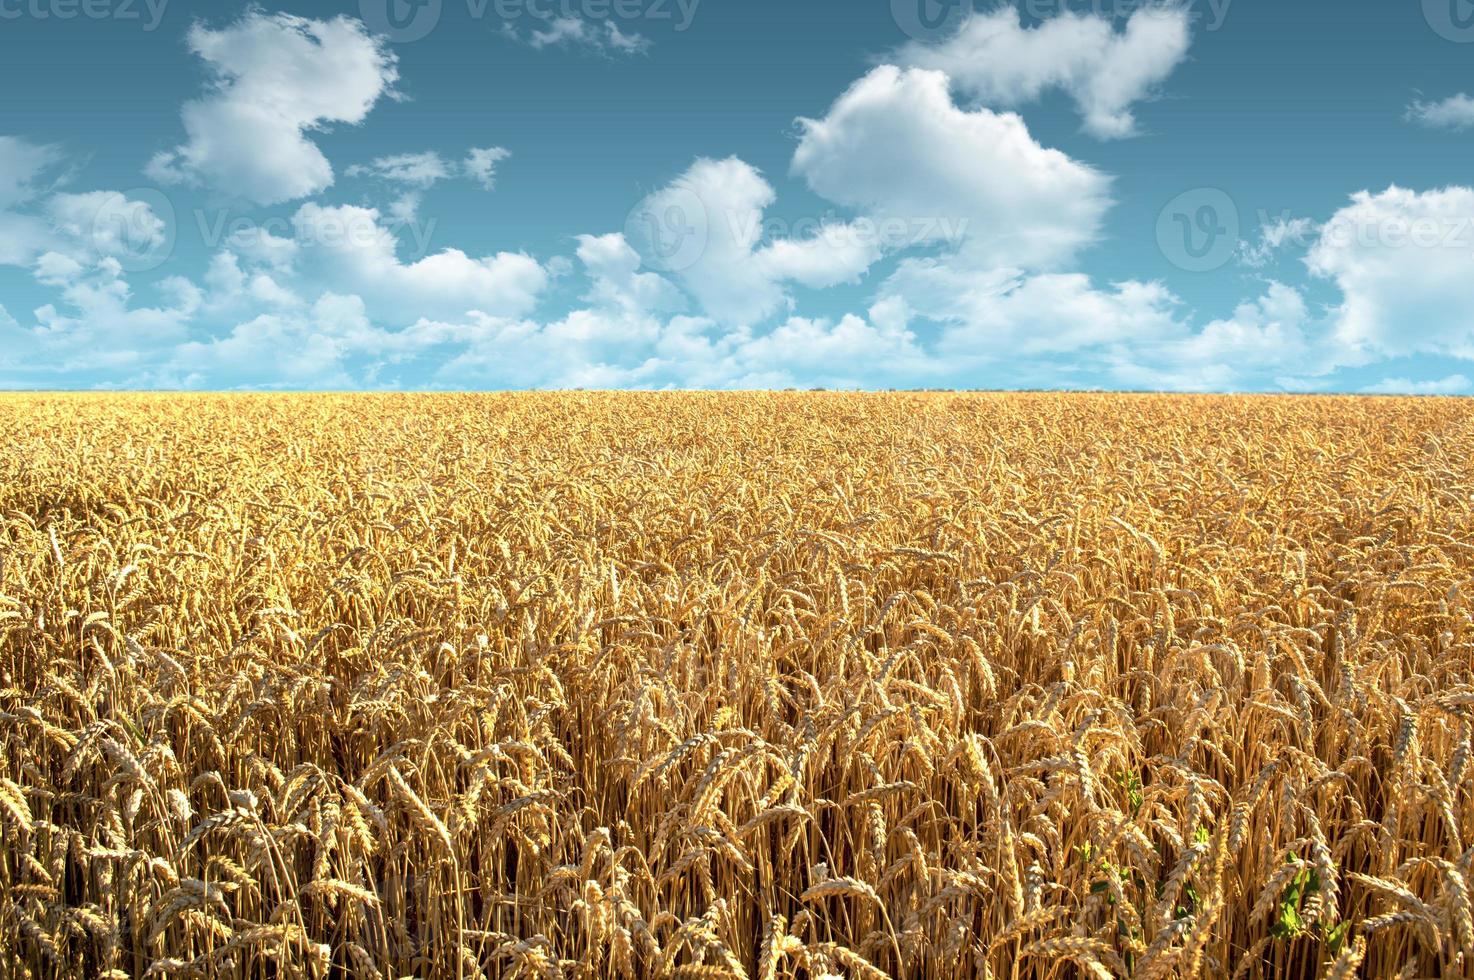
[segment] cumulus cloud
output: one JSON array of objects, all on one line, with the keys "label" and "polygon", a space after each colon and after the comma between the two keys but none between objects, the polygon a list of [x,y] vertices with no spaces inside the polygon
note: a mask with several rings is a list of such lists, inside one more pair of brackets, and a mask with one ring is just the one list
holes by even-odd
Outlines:
[{"label": "cumulus cloud", "polygon": [[1010,6],[968,16],[954,36],[934,45],[912,42],[897,52],[896,61],[904,66],[944,71],[961,93],[986,105],[1010,107],[1035,102],[1051,89],[1066,92],[1076,103],[1086,131],[1104,140],[1134,136],[1137,130],[1132,105],[1151,96],[1185,58],[1191,42],[1190,13],[1185,6],[1165,5],[1138,9],[1118,32],[1108,16],[1064,12],[1032,28],[1024,28],[1019,11]]},{"label": "cumulus cloud", "polygon": [[769,236],[764,214],[777,198],[772,187],[755,168],[735,157],[722,160],[701,159],[667,187],[649,196],[638,209],[629,229],[638,252],[658,268],[670,267],[707,313],[723,321],[749,323],[762,320],[777,311],[788,299],[784,284],[794,282],[818,289],[858,279],[880,255],[878,236],[842,223],[813,222],[801,237]]},{"label": "cumulus cloud", "polygon": [[285,272],[290,271],[300,250],[298,242],[293,238],[275,235],[269,228],[258,225],[253,225],[233,231],[226,242],[229,248],[251,262]]},{"label": "cumulus cloud", "polygon": [[1099,288],[1085,275],[1077,273],[1026,274],[1006,268],[980,274],[939,260],[906,260],[884,286],[884,294],[902,300],[910,314],[935,321],[944,326],[936,346],[939,354],[955,362],[976,364],[1007,358],[1044,356],[1124,343],[1146,343],[1179,332],[1175,311],[1178,299],[1161,284],[1126,281]]},{"label": "cumulus cloud", "polygon": [[1474,128],[1474,97],[1461,93],[1440,101],[1429,103],[1418,101],[1409,106],[1407,116],[1408,120],[1429,128],[1436,128],[1460,131]]},{"label": "cumulus cloud", "polygon": [[[812,289],[824,289],[846,283],[856,282],[883,255],[887,230],[872,222],[861,220],[853,222],[816,222],[808,236],[775,238],[756,253],[757,264],[776,280],[793,282]],[[898,248],[913,243],[905,240],[906,229],[902,228],[896,238]]]},{"label": "cumulus cloud", "polygon": [[600,236],[584,235],[579,237],[577,255],[593,283],[584,300],[598,307],[640,315],[656,312],[669,312],[683,309],[684,301],[676,287],[659,274],[638,272],[642,259],[621,233]]},{"label": "cumulus cloud", "polygon": [[891,305],[871,309],[869,317],[847,314],[835,320],[792,317],[768,333],[747,339],[734,347],[726,371],[728,385],[759,384],[769,386],[817,385],[836,388],[853,388],[875,383],[876,365],[884,365],[884,373],[894,384],[923,385],[947,376],[947,367],[924,350],[898,309]]},{"label": "cumulus cloud", "polygon": [[174,292],[175,303],[164,306],[135,306],[131,289],[116,258],[107,257],[87,266],[59,254],[48,254],[37,264],[37,278],[61,288],[62,309],[48,303],[35,311],[36,327],[27,332],[27,342],[42,351],[49,366],[61,372],[115,369],[143,362],[185,339],[193,310],[187,296]]},{"label": "cumulus cloud", "polygon": [[[766,176],[740,158],[702,159],[648,198],[624,233],[578,235],[574,261],[431,248],[425,229],[398,227],[429,189],[455,178],[493,189],[505,148],[387,154],[349,168],[347,174],[393,187],[401,196],[387,211],[312,201],[297,206],[290,227],[232,232],[195,281],[169,277],[150,306],[135,299],[118,260],[167,240],[168,224],[145,203],[114,192],[58,193],[46,176],[61,162],[57,150],[0,137],[0,263],[11,253],[60,299],[35,311],[35,327],[22,328],[0,308],[0,325],[58,371],[85,369],[140,383],[183,386],[364,387],[405,365],[445,386],[834,387],[1100,384],[1181,390],[1320,386],[1338,367],[1424,352],[1474,358],[1474,189],[1361,193],[1325,224],[1303,218],[1266,221],[1257,242],[1241,244],[1241,264],[1260,269],[1302,244],[1310,270],[1341,289],[1339,306],[1313,310],[1302,291],[1274,281],[1219,320],[1196,315],[1161,281],[1095,281],[1074,263],[1097,239],[1112,197],[1110,177],[1036,140],[1018,114],[1000,110],[1061,91],[1076,99],[1088,130],[1106,138],[1134,133],[1133,109],[1185,58],[1189,32],[1182,11],[1140,11],[1118,32],[1105,18],[1068,14],[1026,30],[1012,8],[973,17],[952,40],[903,50],[905,65],[875,67],[817,118],[800,120],[791,173],[819,198],[824,215],[791,222]],[[192,29],[189,44],[216,74],[210,93],[184,107],[187,143],[156,161],[155,171],[172,179],[199,180],[261,204],[295,199],[331,185],[334,171],[310,138],[323,124],[358,122],[395,82],[395,61],[352,20],[318,21],[252,12],[224,30]],[[795,293],[860,282],[880,267],[887,270],[853,310],[799,311]],[[1367,390],[1454,393],[1472,389],[1466,375],[1421,381],[1392,376]],[[553,278],[574,303],[546,314],[538,310]],[[539,46],[578,43],[580,29],[552,24]]]},{"label": "cumulus cloud", "polygon": [[47,201],[47,209],[57,231],[101,256],[139,256],[167,246],[170,230],[167,222],[153,210],[149,203],[130,199],[117,191],[94,191],[76,194],[56,194]]},{"label": "cumulus cloud", "polygon": [[379,99],[389,93],[398,77],[395,57],[357,21],[342,17],[326,21],[252,11],[230,26],[214,31],[196,23],[187,35],[190,49],[208,65],[214,77],[207,95],[185,104],[181,114],[188,141],[153,158],[146,172],[158,182],[203,181],[227,193],[266,206],[315,194],[334,183],[333,168],[308,135],[332,123],[360,124]]},{"label": "cumulus cloud", "polygon": [[1306,258],[1311,272],[1335,281],[1344,296],[1335,314],[1334,336],[1349,356],[1397,356],[1426,351],[1474,358],[1474,216],[1474,189],[1458,186],[1422,192],[1392,186],[1380,193],[1359,192],[1325,224]]},{"label": "cumulus cloud", "polygon": [[444,362],[436,378],[449,387],[473,384],[518,387],[642,387],[767,388],[803,385],[848,388],[874,384],[879,376],[897,384],[926,384],[943,375],[905,327],[904,319],[876,307],[868,318],[849,314],[836,319],[792,317],[763,333],[744,327],[723,329],[709,319],[680,315],[661,321],[624,318],[612,323],[597,310],[580,310],[552,323],[482,319],[469,326],[420,324],[413,330],[418,339],[455,337],[467,343],[464,351]]},{"label": "cumulus cloud", "polygon": [[243,269],[237,254],[224,250],[213,257],[204,278],[207,289],[200,294],[199,302],[206,312],[213,315],[226,314],[246,308],[290,308],[302,305],[302,300],[290,289],[283,285],[272,275],[260,269]]},{"label": "cumulus cloud", "polygon": [[164,364],[154,369],[155,382],[171,386],[206,386],[311,389],[347,388],[362,385],[362,376],[352,372],[366,354],[380,347],[386,335],[371,324],[361,298],[325,293],[306,311],[295,313],[264,313],[234,326],[228,333],[212,339],[190,341],[176,347]]},{"label": "cumulus cloud", "polygon": [[[1110,204],[1108,178],[1059,151],[1040,146],[1017,114],[962,110],[952,100],[944,73],[882,66],[851,86],[821,119],[800,119],[801,138],[793,159],[793,171],[823,198],[867,214],[880,223],[901,223],[915,228],[916,244],[954,245],[963,259],[981,269],[1010,265],[1026,268],[1052,268],[1070,260],[1077,251],[1096,240],[1102,216]],[[944,241],[946,229],[967,229],[962,243]]]},{"label": "cumulus cloud", "polygon": [[[1157,388],[1232,388],[1313,358],[1300,332],[1308,314],[1297,292],[1275,285],[1259,300],[1196,333],[1178,312],[1181,302],[1160,284],[1127,282],[1097,287],[1084,275],[1067,273],[972,275],[936,260],[910,260],[863,315],[789,316],[768,329],[683,314],[681,293],[661,275],[640,271],[638,257],[622,235],[580,236],[577,257],[586,286],[581,305],[552,320],[478,310],[448,315],[465,303],[453,303],[416,318],[384,309],[381,297],[328,288],[304,302],[230,252],[218,253],[199,286],[180,280],[167,284],[174,303],[135,309],[112,259],[87,267],[55,252],[37,265],[65,294],[76,315],[39,310],[40,329],[29,331],[53,358],[63,352],[94,351],[85,368],[152,387],[368,387],[409,362],[442,386],[549,387],[591,386],[684,387],[1048,386],[1074,377],[1111,378],[1119,385]],[[914,325],[929,319],[928,340]],[[304,263],[316,246],[304,245]]]},{"label": "cumulus cloud", "polygon": [[53,286],[63,286],[80,277],[84,268],[82,264],[70,256],[56,252],[46,252],[37,259],[33,272],[34,277],[43,284]]},{"label": "cumulus cloud", "polygon": [[1185,327],[1135,344],[1124,341],[1109,351],[1105,359],[1111,376],[1122,386],[1159,390],[1212,391],[1264,385],[1267,380],[1281,388],[1302,388],[1292,376],[1307,369],[1323,373],[1336,365],[1323,357],[1310,333],[1313,327],[1312,317],[1303,296],[1293,288],[1271,280],[1262,296],[1240,304],[1230,318],[1213,320],[1196,333]]},{"label": "cumulus cloud", "polygon": [[337,292],[362,296],[379,315],[405,323],[420,318],[457,318],[473,310],[492,315],[519,316],[530,310],[549,280],[546,270],[534,259],[522,254],[505,252],[475,259],[458,249],[446,249],[411,262],[402,262],[397,253],[400,241],[381,223],[378,210],[353,207],[326,207],[311,203],[302,206],[294,217],[301,270]]}]

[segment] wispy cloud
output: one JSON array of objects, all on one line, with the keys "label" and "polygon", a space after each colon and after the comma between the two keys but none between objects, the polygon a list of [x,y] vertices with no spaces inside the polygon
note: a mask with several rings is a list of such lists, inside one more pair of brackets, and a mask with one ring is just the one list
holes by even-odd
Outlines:
[{"label": "wispy cloud", "polygon": [[637,33],[624,33],[614,20],[593,21],[575,16],[559,16],[546,20],[545,26],[522,33],[509,23],[504,28],[504,35],[513,40],[539,50],[551,47],[578,49],[606,55],[634,55],[646,52],[651,46],[649,39]]},{"label": "wispy cloud", "polygon": [[1474,128],[1474,97],[1461,93],[1436,102],[1415,102],[1408,107],[1407,118],[1411,121],[1426,127],[1460,131]]}]

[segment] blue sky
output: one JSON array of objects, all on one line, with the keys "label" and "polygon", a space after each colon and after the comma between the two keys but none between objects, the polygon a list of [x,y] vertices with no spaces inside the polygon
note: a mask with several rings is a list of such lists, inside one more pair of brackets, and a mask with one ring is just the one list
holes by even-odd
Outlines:
[{"label": "blue sky", "polygon": [[176,0],[0,0],[0,388],[170,388],[905,387],[1474,392],[1474,6],[1466,0],[1289,3],[1249,0],[940,3],[936,0],[354,0],[235,8]]}]

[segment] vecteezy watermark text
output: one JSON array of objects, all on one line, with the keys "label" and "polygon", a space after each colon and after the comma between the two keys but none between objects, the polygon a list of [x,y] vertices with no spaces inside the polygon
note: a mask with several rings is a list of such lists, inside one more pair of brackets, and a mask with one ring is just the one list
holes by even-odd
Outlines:
[{"label": "vecteezy watermark text", "polygon": [[158,28],[171,0],[0,0],[0,21],[16,21],[26,19],[42,21],[57,20],[66,21],[78,19],[95,20],[114,20],[122,22],[141,22],[143,31],[152,32]]},{"label": "vecteezy watermark text", "polygon": [[1329,252],[1418,250],[1425,253],[1464,253],[1474,260],[1474,216],[1399,213],[1351,207],[1322,222],[1281,209],[1277,214],[1263,208],[1257,209],[1258,241],[1248,241],[1240,235],[1245,214],[1232,197],[1218,188],[1195,188],[1175,196],[1158,214],[1156,236],[1160,251],[1174,266],[1189,272],[1213,272],[1234,261],[1255,269],[1274,261],[1279,252],[1302,253],[1313,248]]},{"label": "vecteezy watermark text", "polygon": [[[595,22],[640,21],[672,24],[674,31],[683,32],[691,27],[702,0],[463,0],[468,16],[475,22],[495,18],[508,25],[527,19],[551,26],[560,21],[574,20]],[[424,38],[439,25],[446,0],[359,0],[361,17],[370,29],[396,43],[406,43]]]},{"label": "vecteezy watermark text", "polygon": [[969,236],[970,220],[964,216],[898,216],[842,218],[834,213],[790,219],[763,215],[753,210],[711,208],[691,188],[675,187],[643,200],[627,215],[624,236],[648,268],[665,273],[682,273],[703,261],[715,241],[724,257],[771,248],[816,248],[832,252],[881,255],[917,247],[956,248]]},{"label": "vecteezy watermark text", "polygon": [[1027,16],[1036,20],[1045,20],[1068,13],[1087,14],[1111,20],[1127,19],[1137,12],[1184,12],[1206,31],[1215,32],[1224,26],[1234,0],[1181,0],[1175,3],[1165,3],[1161,0],[1021,0],[1020,8]]},{"label": "vecteezy watermark text", "polygon": [[[1018,0],[1018,10],[1033,21],[1047,21],[1066,14],[1091,15],[1113,21],[1124,20],[1139,12],[1185,13],[1208,32],[1216,32],[1224,26],[1234,0],[1178,0],[1170,3],[1163,0]],[[951,36],[978,7],[978,0],[891,0],[893,19],[902,32],[919,42],[934,43]],[[1445,3],[1469,2],[1467,0],[1436,0]]]},{"label": "vecteezy watermark text", "polygon": [[350,252],[386,248],[404,261],[415,262],[429,255],[438,220],[431,218],[382,216],[376,211],[360,209],[320,210],[307,220],[284,216],[257,218],[222,209],[192,208],[187,219],[177,212],[170,197],[156,188],[146,187],[101,195],[89,222],[82,221],[76,231],[102,254],[115,258],[125,272],[145,272],[161,267],[173,256],[182,231],[191,229],[206,252],[233,251],[265,263],[290,262],[300,251],[313,249]]},{"label": "vecteezy watermark text", "polygon": [[437,223],[436,219],[403,219],[365,216],[363,212],[329,212],[310,224],[283,217],[260,219],[232,215],[228,212],[196,209],[193,214],[200,241],[207,248],[238,247],[275,241],[337,249],[367,249],[384,240],[387,234],[395,243],[409,245],[408,258],[416,261],[428,254]]}]

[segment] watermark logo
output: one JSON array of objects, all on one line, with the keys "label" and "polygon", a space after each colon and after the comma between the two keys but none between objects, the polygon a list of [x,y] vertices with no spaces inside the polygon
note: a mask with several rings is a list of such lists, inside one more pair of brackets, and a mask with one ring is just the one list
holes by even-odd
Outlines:
[{"label": "watermark logo", "polygon": [[171,199],[157,189],[145,187],[132,189],[121,193],[106,193],[101,195],[86,235],[99,253],[116,259],[122,271],[129,273],[148,272],[161,266],[172,256],[177,236],[176,215]]},{"label": "watermark logo", "polygon": [[389,243],[401,261],[416,262],[430,254],[437,219],[385,217],[356,209],[322,211],[306,222],[280,216],[261,219],[219,211],[196,209],[192,215],[201,244],[208,250],[228,249],[257,257],[285,248],[350,252],[372,251]]},{"label": "watermark logo", "polygon": [[633,209],[626,220],[625,237],[641,256],[647,266],[657,271],[670,273],[686,271],[702,259],[709,239],[710,229],[708,212],[699,195],[689,189],[676,187],[648,197]]},{"label": "watermark logo", "polygon": [[973,0],[891,0],[892,15],[897,26],[909,37],[925,43],[935,42],[951,36],[973,11]]},{"label": "watermark logo", "polygon": [[1223,191],[1212,188],[1200,188],[1185,192],[1168,203],[1158,217],[1156,233],[1158,245],[1163,255],[1177,267],[1189,272],[1209,272],[1223,267],[1233,258],[1239,246],[1240,216],[1234,201]]},{"label": "watermark logo", "polygon": [[1423,0],[1423,8],[1425,19],[1432,29],[1444,39],[1458,43],[1474,43],[1474,3],[1469,0]]},{"label": "watermark logo", "polygon": [[151,32],[159,28],[170,0],[0,0],[0,21],[16,21],[26,19],[42,21],[56,20],[67,21],[78,19],[101,21],[139,22],[145,32]]},{"label": "watermark logo", "polygon": [[442,11],[442,0],[360,0],[359,6],[362,19],[370,31],[383,36],[395,43],[407,43],[423,39],[438,25]]}]

